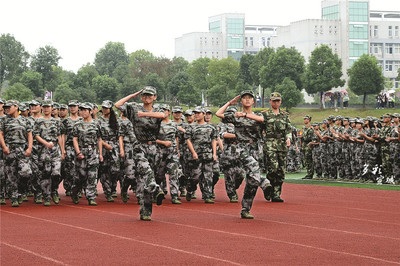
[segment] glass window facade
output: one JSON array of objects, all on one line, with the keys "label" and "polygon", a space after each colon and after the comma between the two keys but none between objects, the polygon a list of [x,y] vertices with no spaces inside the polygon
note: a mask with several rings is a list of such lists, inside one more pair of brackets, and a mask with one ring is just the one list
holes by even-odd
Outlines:
[{"label": "glass window facade", "polygon": [[210,22],[209,25],[209,31],[212,32],[216,32],[220,33],[221,31],[221,21],[213,21],[215,22]]},{"label": "glass window facade", "polygon": [[364,25],[351,24],[350,26],[349,24],[349,38],[352,39],[368,39],[368,25],[364,24]]},{"label": "glass window facade", "polygon": [[369,10],[368,6],[368,2],[349,2],[349,21],[352,22],[368,22],[368,16],[369,18],[368,10]]},{"label": "glass window facade", "polygon": [[322,17],[323,19],[332,20],[339,20],[340,18],[339,7],[338,5],[334,5],[332,6],[326,7],[322,9]]},{"label": "glass window facade", "polygon": [[227,34],[236,34],[243,35],[245,27],[244,26],[244,19],[242,18],[227,18]]},{"label": "glass window facade", "polygon": [[364,54],[368,54],[368,42],[364,42],[350,41],[349,45],[350,49],[350,53],[349,56],[352,57],[359,57]]},{"label": "glass window facade", "polygon": [[234,36],[229,36],[227,37],[228,49],[243,49],[244,47],[244,37],[242,36],[238,37]]}]

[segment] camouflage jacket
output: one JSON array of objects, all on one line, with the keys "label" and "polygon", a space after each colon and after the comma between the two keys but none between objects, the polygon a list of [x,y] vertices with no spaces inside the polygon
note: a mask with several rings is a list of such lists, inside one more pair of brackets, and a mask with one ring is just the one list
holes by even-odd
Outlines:
[{"label": "camouflage jacket", "polygon": [[133,126],[132,122],[128,119],[119,119],[119,129],[118,136],[122,136],[123,138],[124,143],[135,144],[137,141],[136,137],[133,130]]},{"label": "camouflage jacket", "polygon": [[264,120],[263,129],[265,133],[264,149],[268,149],[270,151],[287,151],[288,147],[286,145],[286,140],[291,138],[292,130],[292,126],[287,112],[280,110],[277,115],[274,114],[272,109],[262,113],[263,117],[264,115]]},{"label": "camouflage jacket", "polygon": [[60,121],[52,117],[50,119],[40,118],[37,119],[34,125],[33,130],[33,136],[39,136],[45,140],[53,143],[56,144],[58,143],[58,138],[61,134],[61,130]]},{"label": "camouflage jacket", "polygon": [[27,137],[29,132],[32,132],[32,126],[28,119],[22,116],[18,116],[17,118],[9,117],[11,116],[5,116],[1,121],[0,131],[3,132],[4,140],[6,144],[6,145],[15,144],[19,145],[26,144],[27,144]]},{"label": "camouflage jacket", "polygon": [[[234,126],[234,129],[236,136],[238,142],[254,143],[258,143],[261,139],[262,138],[261,133],[261,126],[262,124],[255,121],[251,119],[241,117],[239,118],[235,117],[235,114],[230,112],[226,112],[224,115],[224,119],[222,119],[222,122],[227,124],[230,123]],[[259,115],[261,114],[256,114]]]},{"label": "camouflage jacket", "polygon": [[80,147],[96,146],[97,148],[98,141],[101,137],[101,134],[100,129],[98,125],[99,124],[94,121],[88,122],[83,122],[85,121],[81,120],[74,125],[73,130],[73,137],[77,137],[78,139],[78,143]]},{"label": "camouflage jacket", "polygon": [[185,140],[190,139],[193,145],[194,150],[195,150],[199,157],[199,159],[208,160],[212,160],[213,156],[212,141],[217,139],[217,130],[213,125],[209,124],[202,124],[192,123],[187,129],[185,135]]}]

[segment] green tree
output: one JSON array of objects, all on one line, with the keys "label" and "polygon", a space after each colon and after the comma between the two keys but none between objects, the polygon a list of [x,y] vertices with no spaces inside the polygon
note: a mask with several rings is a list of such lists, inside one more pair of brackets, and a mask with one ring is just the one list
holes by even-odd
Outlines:
[{"label": "green tree", "polygon": [[21,83],[15,83],[7,88],[4,92],[4,99],[7,100],[14,99],[12,100],[17,100],[21,102],[24,101],[28,101],[32,100],[34,96],[32,91]]},{"label": "green tree", "polygon": [[262,66],[260,70],[260,85],[264,88],[270,88],[275,89],[275,86],[282,83],[285,78],[287,77],[294,81],[297,87],[300,91],[303,87],[302,80],[302,76],[304,72],[305,65],[305,61],[303,56],[293,47],[287,48],[283,46],[277,49],[275,53],[272,53],[269,57],[268,62],[266,66]]},{"label": "green tree", "polygon": [[1,34],[0,39],[0,88],[2,88],[3,82],[6,80],[10,80],[21,73],[26,70],[27,66],[27,62],[29,55],[25,50],[24,46],[11,35],[9,34]]},{"label": "green tree", "polygon": [[129,65],[129,57],[125,49],[125,44],[118,42],[108,42],[105,47],[100,49],[96,54],[94,62],[96,69],[100,75],[107,75],[110,77],[116,77],[115,71],[120,71],[121,66],[123,69],[125,65]]},{"label": "green tree", "polygon": [[137,50],[129,55],[129,65],[131,76],[143,80],[149,73],[153,73],[153,67],[156,61],[156,57],[150,52],[145,50]]},{"label": "green tree", "polygon": [[385,80],[381,68],[378,64],[377,58],[371,55],[364,54],[356,61],[348,71],[349,79],[349,88],[357,95],[363,95],[363,107],[365,108],[367,94],[376,94],[384,89],[384,82]]},{"label": "green tree", "polygon": [[44,47],[40,47],[32,57],[31,65],[31,69],[34,71],[42,74],[42,82],[44,90],[50,90],[53,88],[47,88],[48,84],[55,78],[54,67],[57,67],[59,62],[61,58],[58,53],[57,49],[48,45]]},{"label": "green tree", "polygon": [[193,89],[189,80],[189,75],[185,72],[178,72],[170,81],[167,86],[168,91],[172,94],[172,104],[176,105],[183,104],[189,105],[193,103],[201,102],[201,93],[197,90]]},{"label": "green tree", "polygon": [[55,90],[53,96],[53,100],[59,103],[66,104],[68,104],[69,100],[75,99],[81,101],[83,100],[81,99],[78,91],[71,89],[67,83],[61,83]]},{"label": "green tree", "polygon": [[236,92],[236,86],[238,81],[239,71],[239,64],[240,63],[229,57],[224,59],[218,60],[211,60],[208,68],[208,72],[207,81],[210,88],[207,94],[207,102],[217,106],[223,104],[234,96]]},{"label": "green tree", "polygon": [[306,92],[310,94],[319,93],[320,108],[324,107],[323,106],[322,100],[323,98],[323,93],[330,90],[330,89],[342,86],[345,84],[345,80],[341,79],[342,75],[342,62],[338,55],[333,53],[330,47],[326,45],[321,45],[313,50],[310,57],[309,62],[306,67],[304,78],[304,84]]},{"label": "green tree", "polygon": [[86,88],[91,89],[92,87],[93,79],[99,75],[99,74],[94,65],[88,64],[87,64],[83,66],[77,71],[76,77],[75,75],[74,86],[76,88]]},{"label": "green tree", "polygon": [[118,98],[122,98],[128,95],[140,90],[142,85],[141,84],[139,78],[125,77],[122,84],[120,86],[120,94]]},{"label": "green tree", "polygon": [[97,100],[101,102],[101,101],[108,100],[115,101],[117,100],[117,96],[119,96],[119,85],[116,79],[108,76],[109,75],[99,75],[93,79],[93,88],[96,93],[97,97]]},{"label": "green tree", "polygon": [[20,83],[21,83],[32,91],[35,97],[41,97],[44,95],[44,91],[42,85],[42,74],[34,71],[29,70],[24,72],[23,72],[20,79]]},{"label": "green tree", "polygon": [[209,58],[200,58],[191,62],[188,69],[187,70],[189,77],[190,84],[194,91],[198,91],[201,95],[202,91],[205,95],[209,87],[208,86],[207,78],[208,76],[208,68],[211,61],[211,59]]},{"label": "green tree", "polygon": [[289,78],[285,78],[282,83],[277,85],[276,87],[276,91],[282,94],[282,107],[286,107],[287,110],[296,106],[301,102],[302,102],[303,98],[304,98],[302,92],[297,89],[296,83]]},{"label": "green tree", "polygon": [[246,54],[242,56],[239,63],[240,69],[239,74],[239,78],[243,80],[243,82],[250,85],[254,85],[255,83],[253,80],[251,73],[251,65],[253,64],[255,60],[255,56],[250,54]]}]

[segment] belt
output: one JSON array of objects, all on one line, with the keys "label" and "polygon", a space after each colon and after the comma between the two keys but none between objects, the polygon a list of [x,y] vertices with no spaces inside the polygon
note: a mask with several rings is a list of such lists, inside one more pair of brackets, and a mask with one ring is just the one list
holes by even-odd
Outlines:
[{"label": "belt", "polygon": [[266,134],[266,138],[278,138],[278,139],[282,138],[283,135],[279,133],[277,134]]}]

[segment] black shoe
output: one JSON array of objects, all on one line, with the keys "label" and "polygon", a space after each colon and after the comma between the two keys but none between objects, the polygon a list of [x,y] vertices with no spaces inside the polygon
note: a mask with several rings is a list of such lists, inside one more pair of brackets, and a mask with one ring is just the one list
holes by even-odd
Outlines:
[{"label": "black shoe", "polygon": [[273,189],[271,185],[267,187],[266,186],[265,190],[263,190],[265,200],[270,201],[272,196]]},{"label": "black shoe", "polygon": [[274,197],[276,198],[272,198],[272,202],[284,202],[284,200],[283,199],[279,197]]},{"label": "black shoe", "polygon": [[159,205],[157,206],[162,205],[162,201],[163,201],[165,197],[163,196],[165,195],[161,190],[156,196],[156,204]]},{"label": "black shoe", "polygon": [[241,218],[244,219],[254,219],[254,216],[249,213],[251,212],[243,211],[241,213]]},{"label": "black shoe", "polygon": [[192,197],[191,193],[187,192],[185,198],[186,196],[186,201],[190,202],[192,198]]}]

